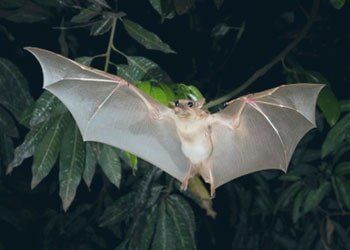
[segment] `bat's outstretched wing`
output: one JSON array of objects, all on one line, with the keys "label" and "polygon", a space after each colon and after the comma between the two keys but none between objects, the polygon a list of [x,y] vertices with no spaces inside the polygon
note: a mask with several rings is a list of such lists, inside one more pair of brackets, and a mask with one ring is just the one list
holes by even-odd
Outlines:
[{"label": "bat's outstretched wing", "polygon": [[[183,181],[189,165],[188,161],[182,152],[180,140],[177,133],[170,109],[162,105],[149,96],[119,77],[81,65],[64,57],[46,50],[35,48],[25,48],[34,54],[42,66],[44,78],[44,87],[60,99],[67,107],[75,119],[85,141],[94,141],[108,144],[128,151],[155,165],[179,180]],[[156,115],[161,116],[159,120]]]},{"label": "bat's outstretched wing", "polygon": [[212,115],[213,120],[212,129],[213,151],[211,161],[215,188],[237,177],[256,171],[267,169],[279,169],[286,171],[290,160],[295,149],[299,141],[308,131],[316,126],[315,121],[315,106],[318,94],[324,85],[318,84],[293,84],[291,85],[283,85],[273,89],[258,93],[241,97],[232,101],[226,108],[219,112]]}]

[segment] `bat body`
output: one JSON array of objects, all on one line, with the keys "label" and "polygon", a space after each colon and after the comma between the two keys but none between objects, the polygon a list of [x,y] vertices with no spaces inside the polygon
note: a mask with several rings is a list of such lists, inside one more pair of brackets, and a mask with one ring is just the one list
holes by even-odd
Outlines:
[{"label": "bat body", "polygon": [[227,107],[219,112],[212,114],[203,109],[204,101],[181,100],[175,101],[171,107],[166,107],[121,78],[77,63],[52,52],[36,48],[26,48],[37,57],[43,69],[44,79],[44,88],[58,97],[67,107],[75,119],[85,141],[95,141],[108,144],[131,152],[158,167],[182,182],[182,188],[186,189],[189,179],[198,173],[206,182],[210,183],[212,196],[217,187],[237,177],[256,171],[267,169],[279,169],[286,171],[295,148],[302,137],[311,129],[315,127],[315,106],[318,94],[324,85],[318,84],[297,84],[285,85],[261,92],[241,97],[228,103]]}]

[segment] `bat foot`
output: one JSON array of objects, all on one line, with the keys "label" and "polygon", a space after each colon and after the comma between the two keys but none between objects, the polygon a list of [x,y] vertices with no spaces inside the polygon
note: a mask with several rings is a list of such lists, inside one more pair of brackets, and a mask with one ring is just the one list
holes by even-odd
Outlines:
[{"label": "bat foot", "polygon": [[188,180],[184,180],[181,184],[180,189],[182,191],[186,191],[188,186]]}]

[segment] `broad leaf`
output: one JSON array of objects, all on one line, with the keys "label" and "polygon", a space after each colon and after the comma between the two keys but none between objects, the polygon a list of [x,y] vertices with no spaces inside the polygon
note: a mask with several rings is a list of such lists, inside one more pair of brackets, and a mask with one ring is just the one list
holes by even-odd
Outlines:
[{"label": "broad leaf", "polygon": [[0,130],[0,167],[3,166],[5,166],[10,163],[13,159],[14,147],[12,139],[7,135]]},{"label": "broad leaf", "polygon": [[97,8],[95,7],[97,6],[90,6],[90,7],[82,9],[79,13],[80,14],[75,15],[71,20],[71,22],[76,23],[85,23],[89,21],[93,18],[97,16],[99,13],[101,9]]},{"label": "broad leaf", "polygon": [[149,0],[149,1],[154,9],[156,10],[161,17],[163,22],[165,18],[170,19],[174,17],[175,16],[175,12],[173,11],[172,4],[172,0]]},{"label": "broad leaf", "polygon": [[166,53],[174,53],[176,52],[172,50],[169,45],[165,43],[155,34],[143,28],[143,27],[136,23],[126,19],[123,19],[123,23],[125,28],[129,35],[135,39],[138,42],[148,49],[158,50],[163,52]]},{"label": "broad leaf", "polygon": [[[340,116],[340,107],[339,103],[337,99],[332,91],[329,86],[326,86],[326,87],[322,89],[319,95],[317,102],[318,105],[325,117],[328,123],[332,126],[336,123]],[[304,71],[303,73],[305,76],[308,82],[314,83],[329,84],[329,82],[323,75],[318,72],[310,71]]]},{"label": "broad leaf", "polygon": [[304,200],[305,196],[307,192],[307,190],[301,190],[296,196],[296,197],[294,201],[293,206],[292,219],[294,223],[296,223],[302,214],[301,213],[301,207]]},{"label": "broad leaf", "polygon": [[177,244],[175,234],[176,236],[176,233],[172,219],[170,215],[168,214],[165,201],[162,201],[159,206],[158,213],[156,229],[152,245],[152,250],[163,250],[176,249],[180,249],[182,248],[177,248]]},{"label": "broad leaf", "polygon": [[20,120],[22,114],[24,109],[31,104],[33,100],[28,90],[28,85],[26,80],[22,74],[16,66],[8,60],[0,57],[0,104],[4,106],[14,114],[17,120]]},{"label": "broad leaf", "polygon": [[334,126],[338,120],[339,119],[341,110],[340,109],[340,105],[337,99],[331,89],[327,87],[326,87],[321,90],[317,102],[318,106],[321,110],[330,126]]},{"label": "broad leaf", "polygon": [[319,204],[329,192],[331,188],[331,184],[328,182],[323,182],[319,188],[315,190],[311,190],[306,197],[303,208],[304,208],[304,212],[306,213],[316,208]]},{"label": "broad leaf", "polygon": [[145,226],[142,231],[138,244],[141,250],[143,249],[148,250],[152,241],[152,239],[154,235],[156,224],[158,213],[158,208],[157,206],[153,206],[151,209],[146,212],[147,213],[146,216],[144,226]]},{"label": "broad leaf", "polygon": [[340,148],[344,141],[349,138],[350,132],[350,114],[347,114],[329,131],[325,140],[323,143],[322,148],[322,156],[323,158],[330,154],[335,152],[336,150]]},{"label": "broad leaf", "polygon": [[14,168],[20,165],[23,161],[25,159],[32,156],[34,153],[35,149],[43,139],[44,137],[47,133],[50,128],[54,126],[54,125],[57,121],[57,119],[53,119],[46,122],[42,123],[37,126],[33,127],[30,131],[26,136],[23,143],[15,149],[13,161],[9,164],[7,170],[7,174],[11,173]]},{"label": "broad leaf", "polygon": [[87,142],[86,145],[85,165],[84,169],[83,176],[84,181],[88,187],[89,189],[96,170],[97,160],[97,158],[92,148],[92,146],[90,142]]},{"label": "broad leaf", "polygon": [[17,129],[14,121],[7,111],[0,106],[0,131],[2,131],[7,135],[13,137],[18,137],[18,131]]},{"label": "broad leaf", "polygon": [[336,177],[335,180],[335,184],[339,193],[340,199],[344,204],[346,208],[350,209],[350,194],[349,196],[350,191],[350,187],[349,182],[345,179],[341,177]]},{"label": "broad leaf", "polygon": [[46,134],[42,141],[35,150],[32,171],[33,176],[32,177],[31,187],[33,188],[40,183],[42,179],[46,177],[49,173],[54,165],[58,156],[60,150],[61,140],[67,125],[68,117],[69,119],[68,112],[59,116]]},{"label": "broad leaf", "polygon": [[50,15],[50,13],[45,9],[34,3],[30,1],[24,1],[23,5],[16,9],[4,10],[0,10],[0,17],[4,18],[10,21],[18,23],[32,23],[46,20]]},{"label": "broad leaf", "polygon": [[63,104],[59,99],[49,92],[48,91],[44,91],[43,93],[36,102],[31,116],[30,123],[29,123],[32,128],[42,122],[46,121],[52,118],[61,114],[67,110]]},{"label": "broad leaf", "polygon": [[119,188],[120,187],[121,175],[121,163],[119,158],[118,149],[112,147],[107,145],[104,145],[100,156],[99,157],[98,162],[106,176],[115,186]]},{"label": "broad leaf", "polygon": [[133,211],[135,198],[136,198],[135,193],[131,192],[126,195],[121,197],[115,201],[112,205],[106,208],[103,214],[100,219],[100,226],[110,226],[118,223],[121,221],[126,220],[131,216],[132,216],[131,212]]},{"label": "broad leaf", "polygon": [[344,161],[346,162],[342,162],[335,167],[335,174],[339,176],[348,175],[350,174],[350,161]]},{"label": "broad leaf", "polygon": [[170,195],[167,200],[167,211],[172,219],[174,227],[177,244],[180,249],[195,249],[196,244],[195,243],[195,228],[194,215],[191,207],[181,196],[175,195]]},{"label": "broad leaf", "polygon": [[128,56],[127,58],[129,66],[130,66],[129,73],[131,75],[136,78],[136,79],[145,81],[146,80],[157,80],[161,82],[171,82],[171,80],[167,73],[162,70],[157,64],[150,60],[144,57]]},{"label": "broad leaf", "polygon": [[114,21],[114,19],[112,18],[107,18],[93,24],[93,26],[91,28],[90,35],[95,36],[102,35],[108,32],[111,28]]},{"label": "broad leaf", "polygon": [[276,213],[279,209],[284,208],[291,202],[297,194],[301,190],[303,186],[302,182],[300,182],[298,181],[288,187],[279,197],[275,205],[275,207],[274,212]]},{"label": "broad leaf", "polygon": [[340,10],[345,4],[346,2],[346,0],[330,0],[331,5],[336,9]]},{"label": "broad leaf", "polygon": [[204,98],[200,91],[199,92],[198,88],[192,85],[180,84],[176,84],[175,87],[174,91],[177,97],[177,98],[184,99],[191,99],[195,101],[200,100]]},{"label": "broad leaf", "polygon": [[60,162],[59,179],[60,187],[59,194],[61,198],[64,210],[66,211],[74,199],[76,192],[78,186],[81,180],[82,174],[84,169],[85,153],[85,146],[83,141],[79,130],[72,118],[68,131],[66,131],[62,141],[62,144],[60,154]]},{"label": "broad leaf", "polygon": [[106,1],[107,0],[89,0],[90,2],[95,3],[106,8],[110,8],[110,7]]}]

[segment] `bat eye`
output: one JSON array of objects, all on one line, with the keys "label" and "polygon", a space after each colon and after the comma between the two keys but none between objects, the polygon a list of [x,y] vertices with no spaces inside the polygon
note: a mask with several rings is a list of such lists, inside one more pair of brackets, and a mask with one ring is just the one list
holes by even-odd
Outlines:
[{"label": "bat eye", "polygon": [[175,107],[179,107],[179,101],[177,99],[174,103]]},{"label": "bat eye", "polygon": [[188,107],[193,107],[193,105],[194,105],[192,101],[190,101],[187,103]]}]

